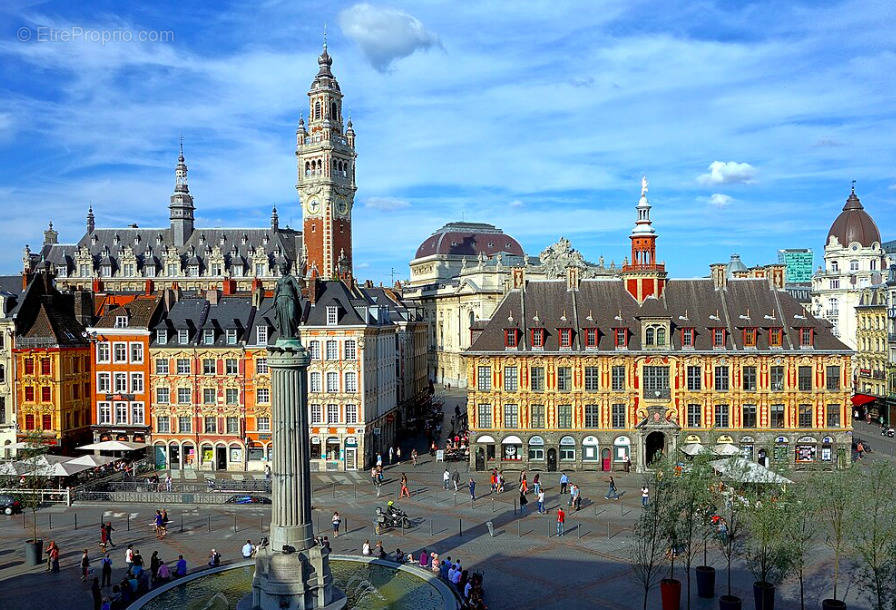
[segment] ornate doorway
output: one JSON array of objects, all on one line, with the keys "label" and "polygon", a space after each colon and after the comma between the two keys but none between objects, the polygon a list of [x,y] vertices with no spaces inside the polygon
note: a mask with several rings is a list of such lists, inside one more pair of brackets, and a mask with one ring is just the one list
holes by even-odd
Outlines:
[{"label": "ornate doorway", "polygon": [[658,431],[654,431],[647,435],[645,443],[645,456],[646,466],[650,467],[653,462],[665,453],[665,433]]}]

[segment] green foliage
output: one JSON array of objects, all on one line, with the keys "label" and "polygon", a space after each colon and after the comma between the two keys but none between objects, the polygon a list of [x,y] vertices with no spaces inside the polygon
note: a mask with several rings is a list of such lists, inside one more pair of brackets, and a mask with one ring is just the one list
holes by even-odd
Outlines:
[{"label": "green foliage", "polygon": [[853,512],[850,524],[852,547],[858,560],[858,569],[853,573],[856,583],[875,610],[896,607],[896,538],[896,473],[889,463],[875,462],[866,467],[855,467],[851,470],[858,475],[854,479],[854,494],[861,507]]},{"label": "green foliage", "polygon": [[850,520],[854,514],[860,514],[861,508],[856,496],[853,479],[856,473],[856,467],[845,468],[829,472],[815,472],[808,482],[817,502],[817,513],[820,525],[824,533],[824,541],[834,554],[833,599],[837,599],[837,591],[839,582],[841,558],[849,548]]},{"label": "green foliage", "polygon": [[[26,448],[19,450],[19,461],[27,466],[25,474],[25,484],[28,489],[46,489],[52,486],[52,478],[43,474],[46,462],[40,459],[49,453],[49,447],[44,444],[41,430],[31,430],[25,437]],[[42,503],[42,497],[40,493],[22,493],[20,499],[23,507],[31,510],[32,516],[32,540],[38,540],[38,534],[36,512]]]},{"label": "green foliage", "polygon": [[789,494],[777,489],[757,489],[748,494],[749,503],[745,507],[744,513],[746,528],[749,535],[745,537],[744,554],[747,565],[756,581],[776,585],[780,583],[794,566],[794,550],[787,536],[781,534],[791,525],[792,512],[789,507],[794,500]]},{"label": "green foliage", "polygon": [[638,519],[634,527],[635,541],[633,552],[633,573],[635,578],[642,586],[644,591],[643,606],[646,610],[649,592],[659,581],[661,577],[660,565],[667,551],[670,532],[670,522],[674,520],[671,509],[673,497],[671,479],[671,470],[666,462],[657,462],[655,474],[648,483],[652,490],[651,500]]}]

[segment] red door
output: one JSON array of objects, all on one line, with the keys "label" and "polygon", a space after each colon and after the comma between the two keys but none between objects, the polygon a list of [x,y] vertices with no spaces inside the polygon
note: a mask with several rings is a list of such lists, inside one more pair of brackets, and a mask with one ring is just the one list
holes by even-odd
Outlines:
[{"label": "red door", "polygon": [[610,471],[611,467],[610,454],[610,450],[605,447],[602,451],[602,470],[606,472],[606,471]]}]

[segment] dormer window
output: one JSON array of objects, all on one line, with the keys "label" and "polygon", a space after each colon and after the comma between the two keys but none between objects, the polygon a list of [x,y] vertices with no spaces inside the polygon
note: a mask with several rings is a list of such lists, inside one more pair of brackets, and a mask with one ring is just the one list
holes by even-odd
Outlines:
[{"label": "dormer window", "polygon": [[518,330],[514,328],[509,329],[505,329],[504,337],[505,339],[505,347],[514,348],[518,347]]},{"label": "dormer window", "polygon": [[228,329],[225,331],[226,335],[226,343],[229,345],[235,345],[237,342],[237,329]]},{"label": "dormer window", "polygon": [[156,273],[156,269],[155,265],[148,265],[144,267],[144,270],[146,277],[155,277]]},{"label": "dormer window", "polygon": [[783,343],[783,330],[780,328],[770,328],[768,332],[768,339],[770,347],[782,347]]},{"label": "dormer window", "polygon": [[586,328],[585,331],[585,347],[588,348],[593,349],[597,347],[598,333],[598,329],[594,328]]},{"label": "dormer window", "polygon": [[242,264],[237,264],[232,267],[233,275],[236,276],[242,276],[243,274],[243,268]]},{"label": "dormer window", "polygon": [[545,329],[541,328],[531,329],[531,343],[533,348],[538,349],[543,349],[545,341]]},{"label": "dormer window", "polygon": [[693,348],[695,340],[695,328],[681,328],[681,343],[682,347],[689,348]]},{"label": "dormer window", "polygon": [[110,265],[102,265],[101,268],[101,275],[104,277],[112,277],[112,266]]},{"label": "dormer window", "polygon": [[713,344],[713,348],[724,348],[726,341],[726,330],[723,328],[713,328],[712,331]]},{"label": "dormer window", "polygon": [[572,345],[572,329],[567,328],[558,329],[559,337],[559,347],[562,349],[570,349]]},{"label": "dormer window", "polygon": [[61,265],[56,267],[56,276],[58,277],[65,278],[67,274],[67,268],[65,265]]},{"label": "dormer window", "polygon": [[814,342],[814,329],[810,327],[804,327],[799,329],[800,345],[802,347],[809,347],[813,346]]},{"label": "dormer window", "polygon": [[744,347],[756,347],[757,343],[757,328],[743,328],[743,343]]},{"label": "dormer window", "polygon": [[664,325],[658,324],[651,324],[646,327],[644,331],[644,345],[647,347],[666,347],[666,329]]},{"label": "dormer window", "polygon": [[115,328],[128,328],[128,318],[125,314],[124,316],[116,316],[115,321]]},{"label": "dormer window", "polygon": [[338,306],[327,306],[326,311],[326,325],[331,326],[337,325],[338,321]]},{"label": "dormer window", "polygon": [[628,338],[628,328],[614,328],[614,344],[616,348],[627,348]]},{"label": "dormer window", "polygon": [[168,341],[168,335],[166,329],[158,329],[156,335],[156,342],[160,344],[166,344]]},{"label": "dormer window", "polygon": [[199,269],[200,269],[199,265],[190,265],[188,269],[188,275],[191,277],[199,277]]},{"label": "dormer window", "polygon": [[256,325],[256,343],[259,345],[267,345],[268,341],[268,327],[265,325]]},{"label": "dormer window", "polygon": [[189,341],[189,331],[186,329],[178,329],[178,343],[185,346]]},{"label": "dormer window", "polygon": [[206,345],[213,345],[215,337],[214,336],[214,329],[205,329],[203,333],[203,343]]}]

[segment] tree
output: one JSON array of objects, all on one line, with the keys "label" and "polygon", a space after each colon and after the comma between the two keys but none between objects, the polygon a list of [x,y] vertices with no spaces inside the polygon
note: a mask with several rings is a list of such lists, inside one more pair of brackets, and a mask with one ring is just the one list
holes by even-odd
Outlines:
[{"label": "tree", "polygon": [[44,439],[41,430],[32,430],[27,433],[24,440],[25,448],[18,451],[22,458],[18,462],[24,465],[25,484],[29,490],[38,490],[36,493],[23,493],[20,500],[24,508],[30,509],[32,518],[32,540],[37,543],[38,537],[38,532],[36,514],[42,503],[43,498],[40,490],[50,487],[52,479],[46,475],[48,468],[46,460],[40,459],[49,452],[48,446],[44,444]]},{"label": "tree", "polygon": [[790,515],[787,507],[791,499],[779,490],[760,490],[748,494],[749,504],[745,507],[744,514],[748,536],[745,537],[744,552],[747,565],[757,582],[763,585],[777,585],[782,581],[793,565],[792,550],[787,537],[784,533],[789,525]]},{"label": "tree", "polygon": [[892,607],[894,599],[894,587],[896,552],[896,474],[889,464],[882,462],[875,462],[864,468],[854,467],[853,472],[860,471],[860,476],[854,478],[856,486],[855,496],[861,504],[861,509],[855,510],[850,524],[856,553],[859,563],[857,583],[875,610],[881,610]]},{"label": "tree", "polygon": [[643,511],[634,527],[635,543],[633,558],[633,571],[636,579],[644,589],[643,608],[647,610],[649,592],[661,579],[660,563],[663,559],[667,546],[667,532],[671,495],[669,478],[659,464],[655,464],[657,468],[657,475],[653,479],[653,499]]},{"label": "tree", "polygon": [[689,467],[673,478],[672,494],[673,512],[679,517],[673,520],[672,528],[668,531],[675,536],[670,545],[674,549],[676,544],[683,550],[686,571],[687,593],[687,608],[691,608],[691,566],[698,550],[697,540],[703,540],[705,549],[705,542],[710,530],[707,516],[711,509],[713,502],[711,487],[714,480],[713,470],[709,463],[711,456],[703,454],[695,457]]},{"label": "tree", "polygon": [[806,482],[792,484],[788,489],[788,500],[785,506],[787,510],[787,525],[783,532],[791,551],[792,566],[798,577],[800,592],[800,609],[805,610],[804,572],[806,565],[806,558],[811,547],[817,536],[817,502],[813,492]]},{"label": "tree", "polygon": [[823,528],[825,542],[834,554],[833,599],[838,599],[837,594],[840,572],[840,561],[848,546],[849,524],[850,517],[854,514],[855,500],[855,492],[851,480],[854,473],[853,466],[845,469],[836,469],[831,472],[818,472],[811,478],[810,483],[818,503],[818,513],[819,521]]},{"label": "tree", "polygon": [[742,513],[744,509],[743,499],[731,490],[726,495],[717,512],[716,537],[719,547],[726,560],[727,572],[727,595],[732,596],[731,579],[731,564],[733,557],[739,553],[743,545],[743,534]]}]

